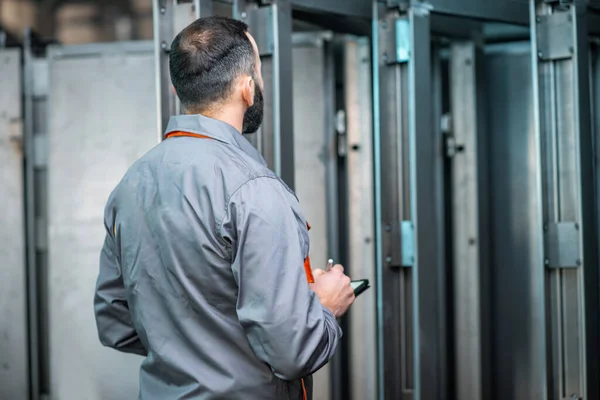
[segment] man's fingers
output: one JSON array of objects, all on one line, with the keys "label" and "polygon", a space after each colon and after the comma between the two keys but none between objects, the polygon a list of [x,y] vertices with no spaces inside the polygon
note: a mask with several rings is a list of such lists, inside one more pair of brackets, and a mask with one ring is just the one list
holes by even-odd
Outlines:
[{"label": "man's fingers", "polygon": [[316,278],[326,273],[323,269],[317,268],[313,270],[313,276]]},{"label": "man's fingers", "polygon": [[344,267],[342,265],[338,264],[336,265],[331,269],[333,270],[337,270],[342,273],[344,272]]}]

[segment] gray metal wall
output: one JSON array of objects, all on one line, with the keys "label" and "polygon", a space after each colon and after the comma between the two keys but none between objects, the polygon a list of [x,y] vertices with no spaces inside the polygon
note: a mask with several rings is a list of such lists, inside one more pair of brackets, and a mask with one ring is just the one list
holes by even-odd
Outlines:
[{"label": "gray metal wall", "polygon": [[137,398],[139,357],[119,353],[101,346],[97,337],[93,311],[93,296],[100,252],[104,237],[103,218],[104,205],[110,193],[131,164],[157,143],[154,59],[151,43],[51,47],[48,54],[50,83],[48,105],[49,125],[48,160],[49,232],[49,310],[51,397],[58,400],[113,400]]},{"label": "gray metal wall", "polygon": [[533,122],[531,60],[529,44],[489,47],[486,57],[487,134],[489,138],[489,179],[491,219],[490,223],[492,284],[492,349],[494,393],[496,399],[528,400],[533,399],[543,399],[545,395],[546,377],[544,338],[544,297],[543,288],[544,276],[542,246],[543,239],[539,231],[540,221],[540,197],[537,180],[538,157]]},{"label": "gray metal wall", "polygon": [[28,371],[27,298],[26,283],[24,215],[24,195],[21,96],[21,55],[19,50],[1,50],[0,55],[0,207],[1,213],[0,228],[0,399],[26,399],[28,395],[29,376]]}]

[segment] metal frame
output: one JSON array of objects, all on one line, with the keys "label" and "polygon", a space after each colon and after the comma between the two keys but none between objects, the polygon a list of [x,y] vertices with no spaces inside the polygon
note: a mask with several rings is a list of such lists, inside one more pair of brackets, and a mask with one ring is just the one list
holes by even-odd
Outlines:
[{"label": "metal frame", "polygon": [[37,252],[35,204],[34,162],[33,123],[33,83],[34,75],[32,43],[34,39],[31,31],[27,31],[25,35],[24,56],[24,137],[25,159],[25,185],[26,201],[25,208],[26,230],[27,274],[29,341],[30,400],[38,400],[40,391],[39,386],[39,344],[38,301]]},{"label": "metal frame", "polygon": [[[431,38],[431,20],[429,10],[425,5],[416,6],[400,11],[395,7],[390,9],[375,2],[374,35],[374,97],[376,158],[376,212],[378,255],[379,397],[393,399],[436,399],[444,397],[447,374],[443,352],[446,347],[444,319],[444,247],[439,234],[443,230],[441,174],[441,152],[435,147],[439,144],[431,118],[433,112]],[[395,357],[383,357],[387,352]]]},{"label": "metal frame", "polygon": [[47,66],[44,57],[46,43],[29,28],[25,31],[24,48],[24,134],[25,156],[25,179],[26,201],[25,210],[27,241],[28,301],[30,362],[30,400],[38,400],[49,380],[48,374],[47,353],[43,354],[43,349],[47,350],[47,336],[41,335],[47,313],[40,311],[39,305],[47,303],[47,299],[39,299],[44,297],[42,290],[48,283],[39,277],[47,265],[47,229],[46,212],[47,198],[43,188],[39,186],[47,165],[47,139],[46,132],[41,132],[43,121],[36,120],[36,115],[47,115],[40,108],[47,94],[48,86]]},{"label": "metal frame", "polygon": [[47,124],[47,98],[49,87],[48,66],[46,51],[48,45],[55,43],[54,40],[44,38],[29,28],[24,32],[24,66],[23,64],[25,163],[25,175],[26,203],[25,210],[27,241],[28,299],[30,362],[30,399],[35,400],[49,395],[50,387],[49,345],[48,324],[49,317],[48,304],[48,204],[47,181],[48,147]]},{"label": "metal frame", "polygon": [[539,145],[540,191],[542,206],[545,259],[546,291],[546,337],[539,340],[547,340],[548,392],[552,398],[574,398],[591,399],[600,397],[598,382],[598,292],[597,211],[595,207],[593,142],[591,120],[589,45],[586,4],[563,5],[552,2],[531,1],[531,32],[536,134]]},{"label": "metal frame", "polygon": [[[524,25],[528,25],[529,17],[528,0],[504,0],[496,1],[462,0],[375,0],[379,3],[384,3],[390,6],[397,6],[405,10],[414,6],[425,6],[431,13],[451,15],[475,19],[500,21]],[[312,13],[321,13],[343,15],[350,17],[373,18],[373,13],[370,0],[291,0],[292,7],[296,10],[306,10]]]}]

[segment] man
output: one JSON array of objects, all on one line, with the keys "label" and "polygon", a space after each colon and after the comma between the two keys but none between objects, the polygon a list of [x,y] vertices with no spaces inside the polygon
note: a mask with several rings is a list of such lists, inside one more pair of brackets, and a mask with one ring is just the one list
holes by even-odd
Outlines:
[{"label": "man", "polygon": [[335,319],[344,314],[355,299],[349,280],[339,265],[328,272],[315,270],[314,283],[310,268],[308,226],[294,193],[266,167],[264,160],[241,133],[254,133],[261,124],[263,107],[261,65],[256,44],[243,22],[215,17],[196,20],[176,37],[169,52],[172,83],[188,115],[172,117],[166,132],[166,139],[134,164],[110,196],[105,211],[106,240],[101,255],[95,302],[95,313],[101,343],[119,350],[145,356],[140,373],[140,399],[311,399],[311,375],[330,360],[342,335]]}]

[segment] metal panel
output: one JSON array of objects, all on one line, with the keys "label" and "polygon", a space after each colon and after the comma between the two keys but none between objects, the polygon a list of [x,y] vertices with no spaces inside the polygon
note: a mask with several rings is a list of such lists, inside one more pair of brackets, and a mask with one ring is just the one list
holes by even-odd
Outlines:
[{"label": "metal panel", "polygon": [[[331,114],[327,115],[327,103],[331,98],[331,93],[327,93],[326,87],[334,83],[326,81],[325,51],[322,44],[315,46],[296,46],[293,50],[294,69],[293,71],[294,87],[294,149],[296,191],[306,217],[312,227],[310,234],[310,253],[314,268],[324,268],[328,259],[338,255],[331,253],[328,232],[330,210],[328,210],[328,164],[331,159],[335,160],[337,156],[331,124]],[[316,399],[330,399],[329,367],[327,366],[315,375],[313,392]]]},{"label": "metal panel", "polygon": [[[293,124],[292,36],[292,26],[291,5],[289,0],[282,0],[270,5],[259,7],[246,0],[237,0],[234,4],[234,16],[243,20],[248,23],[250,33],[257,38],[268,38],[262,44],[258,43],[262,61],[262,70],[265,88],[264,93],[264,119],[262,127],[255,136],[253,143],[258,145],[270,168],[288,184],[293,190],[294,184],[294,151]],[[264,49],[266,43],[272,43],[273,49]]]},{"label": "metal panel", "polygon": [[151,42],[63,47],[51,47],[48,54],[50,74],[49,109],[49,196],[49,277],[51,397],[60,400],[78,399],[131,399],[137,397],[139,367],[141,358],[102,347],[97,338],[92,306],[92,301],[98,268],[98,259],[104,236],[103,209],[108,196],[131,164],[157,143],[156,130],[156,93],[154,83],[154,55]]},{"label": "metal panel", "polygon": [[[371,99],[371,58],[368,38],[349,38],[345,40],[344,67],[347,155],[347,173],[348,207],[347,218],[350,222],[348,227],[349,269],[354,279],[366,278],[375,286],[374,210],[373,187],[373,151]],[[349,311],[350,327],[350,343],[351,391],[353,399],[377,399],[376,332],[376,293],[373,288],[361,294]]]},{"label": "metal panel", "polygon": [[[445,395],[446,370],[443,352],[445,348],[444,303],[444,249],[439,233],[443,231],[443,217],[440,212],[443,196],[440,183],[442,153],[439,139],[432,123],[433,112],[430,22],[427,6],[410,7],[403,16],[379,6],[373,35],[377,40],[374,83],[375,91],[375,124],[376,202],[378,246],[378,291],[379,356],[383,363],[379,368],[379,395],[392,399],[438,399]],[[407,63],[399,64],[392,62],[387,44],[390,36],[386,30],[396,27],[396,19],[407,19],[409,26],[410,58]],[[403,220],[414,223],[414,268],[389,268],[400,265],[391,252],[400,243],[399,234],[394,234],[394,226],[400,227]],[[385,231],[387,226],[392,235]]]},{"label": "metal panel", "polygon": [[[598,293],[597,236],[594,182],[593,140],[591,129],[589,42],[587,24],[587,6],[578,4],[564,7],[531,2],[531,37],[536,57],[534,65],[534,97],[535,125],[540,154],[542,210],[543,220],[550,228],[556,223],[577,224],[580,228],[576,232],[579,251],[574,249],[566,253],[581,253],[580,265],[573,268],[554,268],[546,270],[548,362],[550,369],[548,386],[550,398],[578,397],[589,399],[600,397],[598,382]],[[563,37],[559,38],[545,30],[540,30],[536,21],[547,18],[563,21],[570,29],[572,56],[566,59],[546,59],[539,55],[539,43],[549,42],[551,46],[565,47]],[[552,235],[554,229],[546,229],[545,255],[549,265],[554,254]]]},{"label": "metal panel", "polygon": [[482,94],[483,76],[483,55],[479,46],[473,41],[454,42],[451,48],[450,71],[452,133],[457,151],[452,157],[453,248],[454,338],[456,357],[455,371],[457,399],[483,400],[491,397],[489,381],[489,300],[489,257],[487,167],[488,156],[484,98]]},{"label": "metal panel", "polygon": [[486,102],[488,123],[486,132],[489,137],[489,185],[491,218],[490,224],[492,285],[491,292],[493,299],[491,311],[492,322],[493,398],[517,400],[546,399],[545,320],[543,279],[544,280],[540,204],[538,184],[537,149],[533,124],[531,66],[530,46],[518,44],[491,46],[486,53]]},{"label": "metal panel", "polygon": [[27,399],[29,395],[27,316],[27,297],[25,251],[25,235],[23,171],[23,143],[21,97],[21,55],[20,50],[0,50],[0,117],[0,201],[0,210],[2,210],[2,228],[0,235],[0,308],[0,399]]}]

